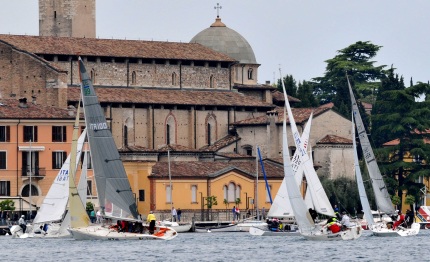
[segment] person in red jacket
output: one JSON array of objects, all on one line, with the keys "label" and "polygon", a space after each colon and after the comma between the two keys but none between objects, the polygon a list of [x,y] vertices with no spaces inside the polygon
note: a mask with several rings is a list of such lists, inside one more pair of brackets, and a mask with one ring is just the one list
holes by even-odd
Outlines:
[{"label": "person in red jacket", "polygon": [[396,220],[393,225],[393,230],[394,230],[399,226],[403,224],[405,220],[405,215],[401,213],[403,212],[399,211],[398,212],[397,222]]}]

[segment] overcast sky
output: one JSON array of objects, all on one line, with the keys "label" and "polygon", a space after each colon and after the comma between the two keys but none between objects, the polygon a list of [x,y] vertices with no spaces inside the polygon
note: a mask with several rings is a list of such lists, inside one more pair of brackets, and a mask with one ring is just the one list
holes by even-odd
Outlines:
[{"label": "overcast sky", "polygon": [[[279,64],[283,74],[292,74],[296,80],[301,81],[321,76],[325,73],[326,60],[334,57],[337,51],[359,41],[370,41],[374,44],[383,46],[375,60],[377,65],[394,65],[398,74],[403,75],[408,86],[410,77],[415,81],[427,82],[430,78],[430,36],[428,29],[430,18],[430,0],[362,0],[358,1],[336,0],[229,0],[224,2],[218,1],[221,5],[220,16],[223,22],[230,28],[238,32],[247,39],[254,51],[257,61],[261,65],[259,71],[259,83],[263,83],[267,80],[273,81],[274,77],[279,78]],[[97,0],[96,22],[98,38],[133,39],[179,42],[188,42],[198,33],[211,25],[216,17],[215,5],[217,1],[196,0]],[[38,35],[38,0],[0,0],[0,34],[19,34]]]}]

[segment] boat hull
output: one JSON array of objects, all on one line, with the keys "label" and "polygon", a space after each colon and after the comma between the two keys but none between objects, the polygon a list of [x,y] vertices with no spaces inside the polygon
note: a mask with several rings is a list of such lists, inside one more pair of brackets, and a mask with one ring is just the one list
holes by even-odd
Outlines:
[{"label": "boat hull", "polygon": [[161,226],[165,226],[174,229],[177,233],[181,233],[190,232],[192,225],[191,223],[182,223],[180,224],[176,222],[164,221],[160,221],[157,223]]},{"label": "boat hull", "polygon": [[304,238],[308,240],[321,241],[326,241],[347,240],[354,240],[359,238],[362,234],[363,229],[362,229],[361,225],[356,225],[356,226],[348,228],[345,230],[341,231],[337,233],[329,233],[324,231],[319,230],[315,230],[308,232],[300,232],[300,233]]},{"label": "boat hull", "polygon": [[237,224],[237,230],[241,232],[249,232],[250,228],[253,227],[266,227],[269,225],[265,222],[261,221],[256,220],[258,221],[245,221]]},{"label": "boat hull", "polygon": [[395,230],[394,230],[378,225],[374,226],[371,230],[373,235],[379,237],[398,237],[398,236],[402,237],[409,236],[413,236],[418,234],[420,229],[420,224],[418,223],[413,223],[410,228],[397,227],[399,228]]},{"label": "boat hull", "polygon": [[271,231],[257,227],[252,226],[249,230],[250,234],[254,236],[299,236],[300,234],[298,230],[294,231]]},{"label": "boat hull", "polygon": [[195,228],[195,232],[201,233],[214,232],[236,232],[238,231],[237,226],[236,224],[231,224],[227,225],[214,226],[202,227],[197,227]]},{"label": "boat hull", "polygon": [[[170,240],[176,237],[177,233],[174,229],[167,227],[157,227],[154,234],[145,233],[141,234],[141,233],[118,232],[117,230],[108,228],[103,226],[88,226],[90,227],[85,227],[69,229],[68,230],[74,239],[79,240]],[[162,231],[166,231],[162,233]]]}]

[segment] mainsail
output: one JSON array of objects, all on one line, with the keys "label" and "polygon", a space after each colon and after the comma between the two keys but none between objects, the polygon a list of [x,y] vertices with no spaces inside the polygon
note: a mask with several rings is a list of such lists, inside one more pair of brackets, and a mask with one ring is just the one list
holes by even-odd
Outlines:
[{"label": "mainsail", "polygon": [[394,214],[395,212],[391,199],[384,181],[379,169],[378,165],[371,146],[361,117],[358,108],[349,80],[347,75],[347,79],[351,100],[352,106],[352,110],[354,117],[358,134],[359,139],[365,161],[370,177],[372,181],[372,185],[375,196],[377,206],[379,211],[384,212],[388,214]]},{"label": "mainsail", "polygon": [[335,216],[334,211],[327,196],[310,159],[306,151],[304,143],[301,139],[296,125],[288,99],[286,92],[285,85],[282,79],[282,83],[285,100],[285,106],[288,113],[291,129],[293,134],[293,138],[296,146],[296,150],[300,152],[299,153],[306,178],[307,179],[308,189],[311,193],[312,199],[315,209],[318,213],[334,217]]},{"label": "mainsail", "polygon": [[[66,160],[63,164],[55,179],[48,192],[34,220],[33,224],[52,222],[58,221],[62,220],[66,209],[69,197],[69,171],[71,159],[71,154],[69,154]],[[80,136],[77,142],[77,148],[76,152],[77,156],[75,162],[75,170],[78,165],[82,150],[86,134],[85,130]]]},{"label": "mainsail", "polygon": [[[91,80],[80,57],[79,57],[79,70],[82,83],[81,85],[85,117],[93,166],[93,170],[99,199],[101,209],[103,213],[106,207],[111,204],[121,209],[121,216],[137,219],[138,215],[137,208],[131,187],[128,178],[121,160],[110,130],[107,124],[104,113],[99,103]],[[111,209],[116,211],[116,208]]]},{"label": "mainsail", "polygon": [[369,226],[373,225],[373,218],[367,195],[365,190],[360,168],[358,160],[355,132],[354,117],[352,117],[352,135],[354,155],[354,163],[356,178],[359,194],[360,200],[366,220]]}]

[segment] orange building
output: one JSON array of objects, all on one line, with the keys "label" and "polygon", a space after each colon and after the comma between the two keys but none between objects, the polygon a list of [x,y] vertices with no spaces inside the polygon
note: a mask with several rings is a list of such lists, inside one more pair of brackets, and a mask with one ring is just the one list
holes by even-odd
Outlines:
[{"label": "orange building", "polygon": [[[28,104],[25,99],[0,99],[0,197],[4,199],[10,197],[15,200],[15,208],[20,211],[27,210],[29,206],[22,203],[28,203],[31,192],[32,211],[42,200],[41,196],[45,196],[71,149],[73,127],[76,111],[74,107],[67,109],[38,105],[35,100]],[[83,118],[81,126],[85,126]]]}]

